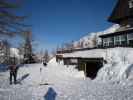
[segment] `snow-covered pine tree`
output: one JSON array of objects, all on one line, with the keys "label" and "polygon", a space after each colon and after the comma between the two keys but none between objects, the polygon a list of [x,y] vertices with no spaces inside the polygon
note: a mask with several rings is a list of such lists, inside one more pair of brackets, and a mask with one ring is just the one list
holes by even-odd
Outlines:
[{"label": "snow-covered pine tree", "polygon": [[9,45],[8,41],[4,40],[2,41],[0,41],[0,63],[4,63],[5,64],[9,63],[10,55],[10,43]]},{"label": "snow-covered pine tree", "polygon": [[[2,40],[4,36],[4,47],[3,45],[1,51],[3,51],[6,53],[2,53],[4,57],[4,59],[3,59],[5,64],[10,62],[9,59],[10,59],[9,54],[10,56],[10,45],[8,43],[7,38],[9,37],[13,37],[18,34],[18,35],[22,35],[21,34],[25,29],[26,28],[30,26],[24,24],[24,19],[25,21],[26,16],[21,16],[16,14],[14,11],[16,11],[19,7],[16,1],[9,2],[9,0],[0,0],[0,35],[2,38]],[[5,37],[6,36],[8,37]]]}]

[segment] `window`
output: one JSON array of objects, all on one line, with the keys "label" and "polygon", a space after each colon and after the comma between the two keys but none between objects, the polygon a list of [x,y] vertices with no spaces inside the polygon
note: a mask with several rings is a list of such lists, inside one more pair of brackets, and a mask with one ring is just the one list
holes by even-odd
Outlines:
[{"label": "window", "polygon": [[133,0],[130,0],[129,3],[129,8],[133,8]]},{"label": "window", "polygon": [[120,36],[121,40],[120,38],[121,41],[126,41],[126,35],[122,35]]},{"label": "window", "polygon": [[133,33],[129,34],[128,35],[128,44],[131,46],[133,46]]},{"label": "window", "polygon": [[125,35],[118,35],[120,36],[115,36],[115,44],[116,46],[121,45],[126,45],[127,43],[127,36]]},{"label": "window", "polygon": [[[115,45],[115,46],[126,46],[127,45],[127,35],[118,35],[119,36],[109,37],[109,38],[105,38],[103,39],[103,46],[110,46],[110,47]],[[133,40],[133,36],[132,36],[132,40]],[[133,35],[133,34],[132,34]],[[131,37],[131,36],[130,37]]]},{"label": "window", "polygon": [[114,44],[114,39],[115,38],[112,37],[108,38],[108,42],[109,46],[113,46]]},{"label": "window", "polygon": [[122,45],[126,46],[127,42],[127,35],[121,35],[120,38],[121,45]]},{"label": "window", "polygon": [[115,44],[116,46],[121,44],[120,40],[120,36],[115,36],[114,38]]},{"label": "window", "polygon": [[114,44],[114,38],[112,37],[107,38],[103,39],[103,46],[113,46]]},{"label": "window", "polygon": [[133,33],[129,34],[128,35],[128,40],[133,40]]},{"label": "window", "polygon": [[103,41],[103,46],[108,46],[108,38],[104,38]]}]

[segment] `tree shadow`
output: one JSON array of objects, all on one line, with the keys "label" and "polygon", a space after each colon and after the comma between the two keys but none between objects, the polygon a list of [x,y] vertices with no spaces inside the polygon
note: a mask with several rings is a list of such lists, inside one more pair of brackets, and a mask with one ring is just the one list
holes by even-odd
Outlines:
[{"label": "tree shadow", "polygon": [[55,100],[57,95],[56,91],[51,87],[50,86],[47,92],[44,96],[44,100]]},{"label": "tree shadow", "polygon": [[30,74],[29,73],[24,75],[19,79],[18,79],[17,83],[20,84],[21,84],[22,81],[27,78]]}]

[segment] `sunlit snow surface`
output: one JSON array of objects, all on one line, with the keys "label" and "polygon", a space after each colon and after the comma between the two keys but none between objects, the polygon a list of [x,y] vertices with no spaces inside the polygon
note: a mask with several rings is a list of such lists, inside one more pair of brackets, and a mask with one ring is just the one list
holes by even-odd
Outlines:
[{"label": "sunlit snow surface", "polygon": [[[83,77],[83,73],[78,71],[74,69],[74,66],[70,66],[68,67],[61,64],[57,64],[54,57],[50,62],[47,67],[45,67],[41,64],[37,64],[25,65],[19,69],[18,76],[19,83],[16,85],[9,85],[9,73],[7,72],[0,72],[0,100],[133,100],[133,94],[132,96],[133,90],[133,81],[125,81],[125,84],[120,84],[116,81],[117,82],[103,82],[96,80],[92,81],[88,78],[89,79]],[[124,85],[127,84],[128,82],[128,85]]]}]

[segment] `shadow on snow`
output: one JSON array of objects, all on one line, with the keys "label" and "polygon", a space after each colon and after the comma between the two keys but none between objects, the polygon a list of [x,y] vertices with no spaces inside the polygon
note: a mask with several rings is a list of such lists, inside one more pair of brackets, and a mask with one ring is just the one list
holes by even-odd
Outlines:
[{"label": "shadow on snow", "polygon": [[47,92],[44,96],[44,100],[55,100],[57,95],[56,91],[51,87],[50,86]]},{"label": "shadow on snow", "polygon": [[17,83],[20,84],[21,84],[22,81],[27,78],[30,74],[29,73],[24,75],[19,79],[18,79]]}]

